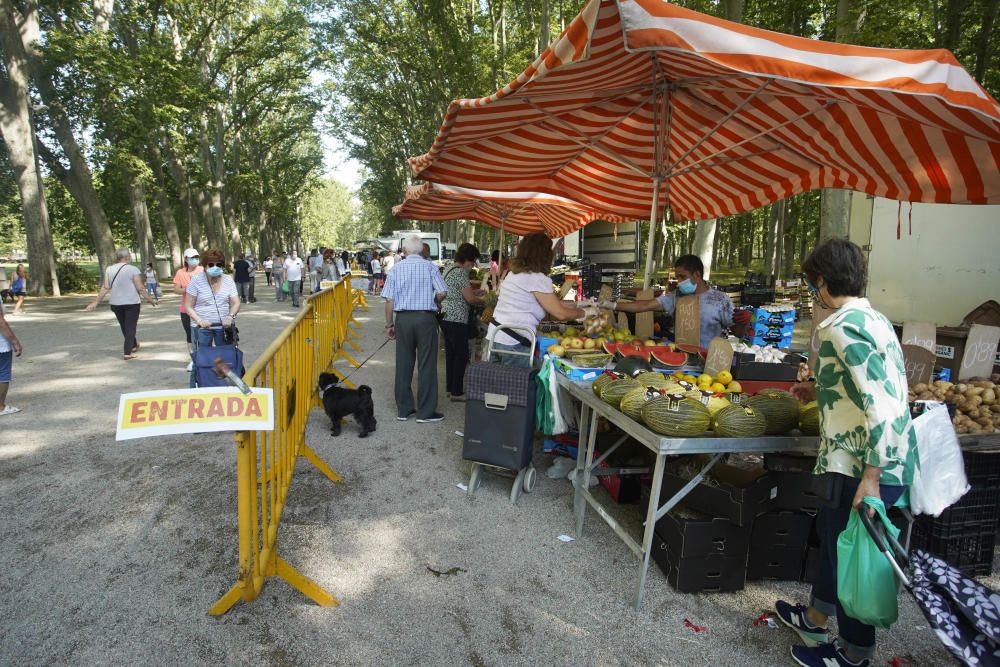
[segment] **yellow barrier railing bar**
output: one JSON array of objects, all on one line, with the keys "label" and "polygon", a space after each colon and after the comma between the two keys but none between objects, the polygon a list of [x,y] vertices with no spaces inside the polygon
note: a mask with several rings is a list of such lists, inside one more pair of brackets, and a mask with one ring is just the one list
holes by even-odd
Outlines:
[{"label": "yellow barrier railing bar", "polygon": [[307,459],[333,482],[341,481],[340,475],[316,454],[305,442],[305,433],[311,407],[318,401],[317,382],[319,373],[331,369],[344,344],[353,301],[349,285],[342,280],[333,286],[309,297],[298,315],[245,373],[244,380],[253,387],[270,387],[274,393],[276,429],[269,432],[244,431],[235,434],[237,449],[237,496],[239,577],[235,585],[210,608],[209,614],[221,616],[241,600],[249,602],[258,597],[268,577],[280,577],[321,606],[339,605],[336,598],[277,555],[277,534],[298,456]]}]

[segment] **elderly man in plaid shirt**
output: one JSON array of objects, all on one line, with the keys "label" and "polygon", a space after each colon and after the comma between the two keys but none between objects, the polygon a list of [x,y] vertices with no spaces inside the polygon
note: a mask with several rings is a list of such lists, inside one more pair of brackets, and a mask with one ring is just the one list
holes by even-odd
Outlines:
[{"label": "elderly man in plaid shirt", "polygon": [[[417,423],[440,422],[445,416],[436,411],[438,392],[437,368],[438,338],[437,314],[441,303],[447,295],[447,287],[437,267],[421,257],[422,242],[419,236],[411,235],[402,242],[405,260],[397,263],[389,274],[381,293],[385,301],[386,330],[388,337],[396,341],[395,395],[398,421],[406,421],[415,415]],[[415,362],[418,367],[418,390],[416,406],[411,385]]]}]

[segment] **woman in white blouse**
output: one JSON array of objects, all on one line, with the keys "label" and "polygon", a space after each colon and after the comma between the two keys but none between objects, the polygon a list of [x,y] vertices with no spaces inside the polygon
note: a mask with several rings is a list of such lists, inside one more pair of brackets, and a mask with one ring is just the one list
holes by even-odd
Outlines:
[{"label": "woman in white blouse", "polygon": [[[205,270],[193,276],[186,290],[185,297],[185,305],[192,321],[192,352],[196,353],[199,348],[205,346],[217,346],[223,344],[224,329],[233,326],[233,319],[239,311],[241,303],[233,278],[224,273],[225,261],[223,253],[215,248],[201,253],[201,260]],[[196,368],[191,371],[191,386],[194,386]]]}]

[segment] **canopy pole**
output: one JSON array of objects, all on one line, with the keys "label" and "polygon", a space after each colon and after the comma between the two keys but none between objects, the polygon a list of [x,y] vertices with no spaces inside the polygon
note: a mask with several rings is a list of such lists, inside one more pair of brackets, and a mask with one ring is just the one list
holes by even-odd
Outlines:
[{"label": "canopy pole", "polygon": [[652,202],[650,214],[650,224],[647,245],[643,287],[645,289],[649,289],[651,285],[652,266],[657,225],[658,221],[658,208],[660,187],[662,179],[656,176],[653,183],[653,189]]}]

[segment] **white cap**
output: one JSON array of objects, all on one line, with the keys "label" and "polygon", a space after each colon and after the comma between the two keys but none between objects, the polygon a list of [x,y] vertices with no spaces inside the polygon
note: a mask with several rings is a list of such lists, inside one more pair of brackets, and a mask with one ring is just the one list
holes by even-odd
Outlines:
[{"label": "white cap", "polygon": [[183,257],[186,259],[199,256],[199,252],[193,248],[189,248],[184,251]]}]

